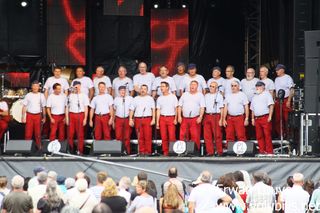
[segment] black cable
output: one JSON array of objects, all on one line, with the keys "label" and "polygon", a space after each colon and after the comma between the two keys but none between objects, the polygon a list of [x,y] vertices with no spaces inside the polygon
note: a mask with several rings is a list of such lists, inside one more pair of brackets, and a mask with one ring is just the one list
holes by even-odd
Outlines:
[{"label": "black cable", "polygon": [[23,177],[24,179],[25,177],[25,176],[19,172],[18,171],[18,170],[13,167],[3,156],[0,156],[1,160],[3,160],[5,163],[6,164],[17,174]]}]

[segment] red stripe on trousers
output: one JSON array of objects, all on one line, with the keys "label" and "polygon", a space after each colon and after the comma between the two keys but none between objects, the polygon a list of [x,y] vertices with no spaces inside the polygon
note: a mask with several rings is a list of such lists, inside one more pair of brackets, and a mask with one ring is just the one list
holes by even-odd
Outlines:
[{"label": "red stripe on trousers", "polygon": [[73,138],[74,140],[74,135],[76,134],[78,141],[78,149],[81,154],[83,154],[84,146],[84,128],[83,123],[84,117],[84,113],[71,113],[70,111],[69,116],[69,138],[68,136],[69,146],[72,151],[74,147],[74,143]]},{"label": "red stripe on trousers", "polygon": [[197,117],[193,118],[183,118],[182,121],[180,129],[180,140],[187,141],[191,140],[192,141],[196,143],[198,150],[200,149],[200,140],[201,128],[201,124],[197,124],[196,120],[199,118]]},{"label": "red stripe on trousers", "polygon": [[223,153],[222,138],[222,131],[220,125],[219,127],[220,114],[215,114],[211,115],[207,114],[204,119],[204,126],[203,130],[204,136],[204,141],[206,145],[206,148],[207,154],[214,154],[214,150],[213,137],[214,139],[217,150],[218,153],[221,154]]},{"label": "red stripe on trousers", "polygon": [[244,120],[244,115],[240,115],[242,116],[227,116],[227,121],[226,134],[226,138],[227,142],[234,141],[235,141],[236,136],[238,141],[245,141],[247,140],[245,131]]},{"label": "red stripe on trousers", "polygon": [[40,132],[41,126],[41,114],[35,114],[27,113],[26,116],[25,137],[25,140],[32,140],[33,134],[34,134],[35,141],[37,146],[40,147],[41,143],[41,130]]},{"label": "red stripe on trousers", "polygon": [[52,113],[52,117],[55,121],[55,123],[50,122],[50,135],[49,140],[52,141],[56,139],[57,132],[58,130],[58,140],[61,142],[65,140],[65,115],[53,115]]},{"label": "red stripe on trousers", "polygon": [[169,153],[169,142],[173,142],[176,141],[176,137],[175,132],[176,128],[174,124],[174,122],[175,116],[166,117],[164,116],[160,116],[159,123],[161,139],[162,139],[162,147],[164,155],[166,155],[166,157]]},{"label": "red stripe on trousers", "polygon": [[115,133],[116,139],[123,142],[126,150],[128,154],[131,154],[130,138],[132,130],[132,129],[129,125],[129,118],[124,118],[116,117],[115,120]]},{"label": "red stripe on trousers", "polygon": [[271,122],[268,122],[268,115],[266,115],[255,119],[256,138],[258,142],[259,150],[259,152],[263,154],[263,153],[268,152],[266,153],[271,154],[273,153],[272,136],[271,137],[272,131],[272,126]]},{"label": "red stripe on trousers", "polygon": [[104,140],[110,140],[111,138],[110,134],[111,128],[111,127],[108,123],[110,119],[110,115],[108,114],[109,115],[105,115],[99,116],[100,115],[95,115],[95,119],[94,123],[95,125],[95,129],[94,133],[96,141],[97,140],[102,140],[102,134]]},{"label": "red stripe on trousers", "polygon": [[151,116],[150,118],[135,118],[135,126],[137,134],[139,146],[139,153],[142,154],[152,154],[152,127],[150,124],[152,120]]}]

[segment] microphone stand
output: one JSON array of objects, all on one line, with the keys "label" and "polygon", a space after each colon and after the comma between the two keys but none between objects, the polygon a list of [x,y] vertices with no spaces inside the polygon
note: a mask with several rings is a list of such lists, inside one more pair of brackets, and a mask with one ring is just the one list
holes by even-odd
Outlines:
[{"label": "microphone stand", "polygon": [[41,95],[42,94],[40,90],[39,94],[39,98],[40,102],[39,101],[40,109],[40,133],[38,137],[39,143],[40,141],[39,147],[37,147],[40,155],[41,155],[43,150],[42,149],[42,145],[41,136],[43,127],[42,118],[43,120],[42,112],[43,114],[42,110]]},{"label": "microphone stand", "polygon": [[283,111],[282,113],[283,108],[282,103],[283,105],[283,97],[281,97],[280,99],[279,97],[280,111],[280,138],[281,150],[281,154],[283,154],[283,119],[282,121],[283,117]]},{"label": "microphone stand", "polygon": [[[126,139],[125,134],[125,122],[123,122],[122,125],[122,142],[124,147],[126,148],[126,142],[125,139]],[[125,100],[126,96],[124,97],[123,98],[123,103],[122,101],[123,107],[123,118],[125,118],[125,111],[126,113],[125,108]],[[124,153],[122,154],[127,155],[128,153],[126,149],[125,149]]]},{"label": "microphone stand", "polygon": [[[216,152],[218,148],[217,147],[217,143],[215,139],[218,136],[216,135],[218,130],[217,129],[217,117],[218,116],[214,115],[214,130],[213,134],[214,134],[212,142],[214,147],[215,144],[216,148]],[[217,98],[219,90],[218,92],[217,90],[215,95],[213,107],[214,113],[217,113]]]},{"label": "microphone stand", "polygon": [[78,140],[77,147],[77,151],[78,155],[80,154],[79,147],[79,137],[81,128],[80,127],[81,123],[80,116],[80,109],[81,111],[80,106],[80,97],[78,91],[76,91],[77,93],[77,97],[78,105],[77,103],[78,109],[78,114],[77,118],[78,122],[77,133],[77,142]]},{"label": "microphone stand", "polygon": [[[153,137],[154,139],[152,144],[154,147],[154,153],[153,151],[152,156],[160,156],[160,155],[157,150],[158,146],[157,141],[157,130],[156,126],[157,122],[157,116],[155,116],[155,120],[154,133],[154,137]],[[156,95],[155,101],[156,103],[157,97]],[[159,85],[157,88],[157,92],[159,87]]]}]

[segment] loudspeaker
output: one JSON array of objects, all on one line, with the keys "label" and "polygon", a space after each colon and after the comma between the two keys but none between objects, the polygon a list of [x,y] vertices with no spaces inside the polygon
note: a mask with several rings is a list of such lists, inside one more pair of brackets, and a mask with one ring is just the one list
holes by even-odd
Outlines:
[{"label": "loudspeaker", "polygon": [[[196,146],[195,142],[186,142],[186,151],[182,154],[180,155],[189,155],[193,156],[197,155],[196,152]],[[175,142],[170,142],[169,147],[169,156],[178,156],[178,154],[177,154],[173,151],[173,147]]]},{"label": "loudspeaker", "polygon": [[308,58],[315,58],[319,57],[320,38],[320,30],[317,30],[313,31],[305,31],[305,57]]},{"label": "loudspeaker", "polygon": [[121,155],[123,152],[123,144],[121,141],[115,140],[97,140],[93,142],[93,145],[92,154],[104,154],[117,155]]},{"label": "loudspeaker", "polygon": [[13,154],[17,153],[24,154],[32,154],[35,149],[35,144],[33,140],[9,140],[7,143],[6,150],[5,154]]},{"label": "loudspeaker", "polygon": [[[308,116],[308,120],[305,121],[306,126],[307,124],[308,132],[308,144],[309,146],[307,152],[308,153],[316,154],[320,154],[320,139],[318,138],[320,135],[318,134],[319,128],[316,124],[317,123],[316,121],[317,115],[316,117],[315,113],[309,113]],[[319,114],[318,121],[318,125],[320,125],[320,116]],[[305,117],[306,119],[306,116]]]},{"label": "loudspeaker", "polygon": [[[305,96],[304,105],[304,111],[307,113],[313,113],[317,111],[316,107],[316,103],[317,101],[320,102],[320,91],[318,93],[318,97],[316,97],[317,87],[318,86],[312,85],[313,86],[305,85],[304,90],[304,98]],[[320,110],[320,103],[319,104],[319,112]],[[319,91],[320,89],[320,84],[319,86]]]},{"label": "loudspeaker", "polygon": [[[44,153],[49,153],[47,154],[51,153],[48,151],[48,146],[50,142],[49,140],[43,140],[42,143],[43,150],[41,151]],[[61,146],[60,152],[64,153],[68,152],[67,151],[68,144],[67,141],[62,141],[64,142],[59,142]]]},{"label": "loudspeaker", "polygon": [[[313,85],[313,86],[317,85],[317,72],[319,64],[319,59],[317,58],[306,58],[305,71],[305,78],[304,85],[307,86]],[[305,93],[305,95],[308,95],[308,93]],[[320,76],[319,77],[320,79]]]},{"label": "loudspeaker", "polygon": [[[243,142],[246,144],[247,148],[244,154],[242,155],[247,156],[255,156],[257,149],[256,151],[256,147],[254,143],[255,142]],[[230,155],[237,155],[234,151],[234,149],[243,149],[242,145],[236,142],[228,142],[228,149],[227,154]],[[235,146],[240,146],[238,147],[233,147]]]}]

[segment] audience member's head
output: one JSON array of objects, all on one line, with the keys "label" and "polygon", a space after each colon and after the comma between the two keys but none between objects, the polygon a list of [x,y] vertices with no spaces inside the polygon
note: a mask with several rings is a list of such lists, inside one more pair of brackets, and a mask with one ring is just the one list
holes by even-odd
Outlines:
[{"label": "audience member's head", "polygon": [[66,178],[67,177],[61,176],[59,175],[57,178],[57,184],[60,185],[64,185]]},{"label": "audience member's head", "polygon": [[136,186],[136,190],[137,194],[141,195],[142,193],[146,192],[147,188],[147,181],[143,180],[141,181],[139,181]]},{"label": "audience member's head", "polygon": [[174,209],[179,208],[179,207],[181,203],[181,198],[179,194],[179,192],[175,184],[170,183],[172,184],[169,184],[168,188],[165,194],[164,193],[163,201],[163,205],[167,207],[170,207]]},{"label": "audience member's head", "polygon": [[233,178],[234,177],[229,174],[231,173],[227,174],[226,174],[222,176],[218,179],[217,184],[220,188],[227,188],[236,189],[237,187],[237,186]]},{"label": "audience member's head", "polygon": [[7,182],[8,184],[7,177],[5,176],[1,176],[0,179],[0,188],[2,189],[7,187]]},{"label": "audience member's head", "polygon": [[178,171],[176,167],[171,167],[168,171],[168,176],[171,178],[176,178],[178,175]]},{"label": "audience member's head", "polygon": [[107,178],[107,173],[102,171],[101,171],[99,172],[98,172],[96,177],[97,179],[97,184],[103,184],[105,180],[106,182]]},{"label": "audience member's head", "polygon": [[47,175],[48,177],[48,181],[49,179],[52,180],[57,181],[57,178],[58,174],[54,171],[49,171]]},{"label": "audience member's head", "polygon": [[206,171],[203,171],[200,175],[200,179],[202,183],[212,183],[212,176],[210,172],[205,170]]},{"label": "audience member's head", "polygon": [[87,192],[86,191],[88,187],[88,184],[86,180],[82,178],[80,179],[79,179],[75,182],[75,186],[77,190],[81,193]]},{"label": "audience member's head", "polygon": [[98,204],[93,208],[92,213],[113,213],[110,207],[104,203],[100,203]]},{"label": "audience member's head", "polygon": [[76,180],[77,180],[85,177],[85,173],[81,171],[77,173],[76,172],[75,179]]},{"label": "audience member's head", "polygon": [[145,182],[148,178],[147,173],[143,172],[142,170],[141,172],[139,172],[137,176],[139,182],[140,181],[145,180]]},{"label": "audience member's head", "polygon": [[40,185],[41,184],[46,184],[48,178],[48,174],[46,172],[42,171],[43,172],[39,172],[37,175],[37,179]]},{"label": "audience member's head", "polygon": [[37,176],[38,173],[46,170],[45,169],[45,168],[41,166],[37,167],[36,166],[33,170],[34,174],[34,176]]},{"label": "audience member's head", "polygon": [[288,187],[292,187],[293,185],[293,176],[289,176],[287,179],[287,185]]},{"label": "audience member's head", "polygon": [[112,178],[107,178],[107,180],[103,183],[104,189],[101,194],[102,197],[113,197],[118,195],[118,192],[116,184],[113,180]]},{"label": "audience member's head", "polygon": [[242,172],[240,171],[235,171],[233,174],[234,179],[236,182],[240,181],[244,181],[244,177]]},{"label": "audience member's head", "polygon": [[75,185],[75,179],[73,178],[67,178],[64,183],[67,189],[70,189],[74,187]]},{"label": "audience member's head", "polygon": [[130,178],[126,176],[125,176],[121,178],[119,182],[119,188],[125,189],[126,190],[130,188],[131,182]]},{"label": "audience member's head", "polygon": [[253,176],[253,179],[254,183],[263,182],[265,182],[267,175],[265,172],[261,171],[256,171],[258,172],[254,172],[252,176]]},{"label": "audience member's head", "polygon": [[12,188],[18,190],[22,190],[24,185],[24,179],[23,177],[19,175],[15,175],[12,179],[11,182]]},{"label": "audience member's head", "polygon": [[309,179],[305,181],[304,184],[303,188],[307,191],[310,195],[311,196],[315,188],[315,186],[314,182],[310,179]]},{"label": "audience member's head", "polygon": [[156,198],[157,196],[157,189],[155,184],[154,181],[150,180],[147,180],[147,190],[146,190],[148,194]]},{"label": "audience member's head", "polygon": [[293,173],[293,181],[294,185],[299,185],[303,186],[304,182],[304,178],[303,174],[299,173],[295,173],[294,175]]},{"label": "audience member's head", "polygon": [[84,178],[86,181],[88,185],[88,189],[90,186],[91,180],[89,176],[87,175],[85,175]]},{"label": "audience member's head", "polygon": [[25,179],[24,177],[24,182],[23,191],[28,191],[28,185],[31,178],[32,177],[26,177]]}]

